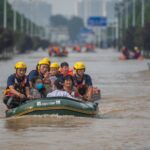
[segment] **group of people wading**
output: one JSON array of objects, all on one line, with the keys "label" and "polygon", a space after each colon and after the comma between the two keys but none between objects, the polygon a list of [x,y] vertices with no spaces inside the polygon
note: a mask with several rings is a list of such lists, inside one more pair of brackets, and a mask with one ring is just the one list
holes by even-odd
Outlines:
[{"label": "group of people wading", "polygon": [[85,74],[86,67],[84,63],[82,62],[76,62],[73,67],[73,70],[69,69],[69,64],[66,62],[62,62],[60,65],[56,62],[51,63],[48,57],[45,58],[41,59],[38,63],[35,69],[31,71],[28,75],[26,75],[27,67],[25,63],[20,61],[15,64],[15,73],[9,76],[7,82],[7,87],[5,91],[4,92],[4,98],[3,100],[8,109],[14,108],[20,105],[28,100],[49,97],[56,97],[60,96],[65,97],[75,98],[87,101],[91,101],[92,99],[92,94],[100,92],[97,88],[93,88],[92,81],[91,77],[87,74]]}]

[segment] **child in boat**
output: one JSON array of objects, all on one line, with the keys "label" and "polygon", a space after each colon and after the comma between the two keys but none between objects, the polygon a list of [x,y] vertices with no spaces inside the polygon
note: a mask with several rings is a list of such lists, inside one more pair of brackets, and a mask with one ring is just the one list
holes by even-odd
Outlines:
[{"label": "child in boat", "polygon": [[45,98],[46,96],[46,89],[45,88],[42,80],[41,77],[35,77],[34,79],[33,77],[31,84],[32,82],[32,87],[30,91],[30,93],[34,99],[41,98]]},{"label": "child in boat", "polygon": [[5,105],[9,108],[8,109],[14,108],[20,105],[26,101],[27,99],[31,99],[33,97],[30,95],[29,88],[29,82],[26,75],[25,76],[27,68],[27,67],[25,63],[23,62],[17,62],[15,65],[15,67],[16,73],[13,74],[8,77],[7,83],[7,87],[5,91],[4,92],[5,97],[4,97],[3,101]]}]

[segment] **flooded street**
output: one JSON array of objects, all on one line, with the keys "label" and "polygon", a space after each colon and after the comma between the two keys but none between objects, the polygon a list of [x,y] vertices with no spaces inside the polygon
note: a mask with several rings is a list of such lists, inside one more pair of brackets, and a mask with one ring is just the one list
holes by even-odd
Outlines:
[{"label": "flooded street", "polygon": [[[99,50],[95,53],[71,53],[68,58],[51,58],[51,61],[57,61],[59,62],[68,61],[71,67],[75,61],[84,61],[87,67],[86,72],[92,76],[94,85],[100,88],[102,93],[102,98],[99,107],[99,117],[95,118],[85,118],[69,116],[65,116],[61,117],[56,115],[52,116],[31,116],[12,119],[5,119],[5,107],[2,102],[2,93],[0,96],[1,101],[0,102],[0,149],[7,150],[42,150],[40,149],[47,150],[49,149],[54,150],[128,150],[150,150],[150,145],[149,143],[150,135],[150,72],[148,69],[147,64],[150,60],[145,60],[141,61],[137,60],[122,61],[118,60],[119,53],[111,50]],[[1,75],[0,78],[0,86],[1,94],[6,85],[7,77],[14,72],[14,64],[19,60],[25,61],[29,67],[28,66],[28,71],[35,68],[37,61],[43,57],[47,56],[46,52],[39,51],[34,53],[18,56],[11,60],[4,62],[0,62]]]}]

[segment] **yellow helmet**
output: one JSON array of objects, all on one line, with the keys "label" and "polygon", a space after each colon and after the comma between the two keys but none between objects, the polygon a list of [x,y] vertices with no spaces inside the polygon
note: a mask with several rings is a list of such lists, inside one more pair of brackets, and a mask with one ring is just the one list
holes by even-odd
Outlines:
[{"label": "yellow helmet", "polygon": [[49,66],[51,62],[49,58],[47,57],[45,57],[41,60],[47,61],[47,63],[49,63]]},{"label": "yellow helmet", "polygon": [[85,69],[86,68],[84,63],[82,62],[76,62],[74,65],[74,69],[77,70]]},{"label": "yellow helmet", "polygon": [[46,65],[50,66],[50,61],[44,58],[39,61],[37,67],[39,71],[40,69],[41,64],[42,65]]},{"label": "yellow helmet", "polygon": [[51,64],[50,67],[51,68],[59,68],[59,64],[56,62],[55,62]]},{"label": "yellow helmet", "polygon": [[26,69],[27,67],[27,65],[23,62],[20,61],[15,64],[15,69]]},{"label": "yellow helmet", "polygon": [[48,61],[44,58],[42,59],[38,62],[38,65],[50,65],[49,61]]}]

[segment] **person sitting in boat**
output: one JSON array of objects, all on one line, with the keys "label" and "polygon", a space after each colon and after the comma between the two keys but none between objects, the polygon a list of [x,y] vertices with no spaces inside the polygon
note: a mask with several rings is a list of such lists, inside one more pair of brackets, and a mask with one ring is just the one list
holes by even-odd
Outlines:
[{"label": "person sitting in boat", "polygon": [[55,87],[54,85],[54,81],[58,79],[60,77],[61,79],[61,76],[59,70],[59,64],[56,62],[55,62],[51,64],[50,67],[50,78],[52,86],[53,91]]},{"label": "person sitting in boat", "polygon": [[49,78],[50,78],[50,65],[51,63],[49,59],[48,58],[45,58],[41,59],[38,63],[37,68],[36,66],[36,70],[32,70],[29,74],[28,76],[30,84],[30,87],[32,87],[31,80],[36,77],[39,76],[42,78],[44,85],[46,89],[47,93],[52,90],[51,82]]},{"label": "person sitting in boat", "polygon": [[136,46],[134,48],[133,54],[134,52],[134,59],[139,59],[141,57],[141,53],[140,49]]},{"label": "person sitting in boat", "polygon": [[66,62],[62,62],[60,66],[61,66],[59,72],[60,70],[60,77],[59,77],[62,81],[63,82],[64,81],[64,77],[68,75],[72,75],[73,74],[71,69],[69,69],[69,64]]},{"label": "person sitting in boat", "polygon": [[68,51],[67,51],[65,46],[62,46],[62,53],[65,57],[66,56],[68,55]]},{"label": "person sitting in boat", "polygon": [[129,50],[125,47],[124,47],[121,49],[122,55],[123,58],[121,59],[130,59],[130,55]]},{"label": "person sitting in boat", "polygon": [[45,98],[46,96],[46,90],[44,85],[43,82],[42,78],[38,76],[38,77],[33,78],[31,84],[32,82],[32,87],[30,91],[30,93],[34,99],[41,98]]},{"label": "person sitting in boat", "polygon": [[77,89],[74,85],[74,80],[72,76],[70,75],[68,75],[64,77],[63,89],[68,92],[71,96],[75,97],[79,97],[79,95]]},{"label": "person sitting in boat", "polygon": [[29,74],[28,76],[30,84],[30,85],[32,88],[31,84],[32,86],[31,82],[33,78],[40,76],[42,78],[44,85],[45,83],[46,88],[48,88],[48,90],[51,86],[51,82],[49,78],[50,76],[50,60],[49,60],[45,58],[41,59],[38,63],[37,68],[36,66],[36,70],[32,70]]},{"label": "person sitting in boat", "polygon": [[14,108],[18,106],[24,102],[28,99],[30,99],[33,97],[30,95],[29,86],[29,82],[27,76],[25,75],[26,73],[27,67],[25,63],[20,61],[15,64],[16,73],[13,74],[8,77],[7,83],[7,87],[5,91],[4,92],[5,97],[4,97],[3,101],[9,109]]},{"label": "person sitting in boat", "polygon": [[62,80],[58,79],[56,80],[55,80],[54,84],[56,88],[55,90],[47,94],[47,97],[68,97],[73,98],[69,93],[63,90],[63,85]]},{"label": "person sitting in boat", "polygon": [[85,74],[85,70],[86,68],[84,63],[82,62],[76,62],[74,65],[75,74],[73,76],[76,89],[77,88],[79,93],[82,98],[82,99],[87,100],[91,100],[92,94],[93,85],[92,87],[92,81],[91,77],[87,74]]}]

